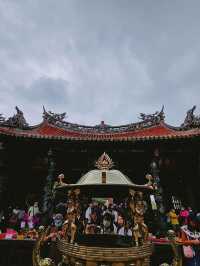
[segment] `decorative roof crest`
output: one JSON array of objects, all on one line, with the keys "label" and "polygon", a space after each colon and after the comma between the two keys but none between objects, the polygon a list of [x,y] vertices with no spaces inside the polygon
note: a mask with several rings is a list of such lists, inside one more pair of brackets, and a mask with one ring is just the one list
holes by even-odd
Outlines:
[{"label": "decorative roof crest", "polygon": [[15,108],[17,112],[17,113],[13,115],[14,116],[8,118],[7,121],[1,114],[0,117],[0,124],[4,126],[6,126],[18,128],[22,129],[27,128],[28,128],[28,124],[25,119],[24,116],[23,112],[16,106]]},{"label": "decorative roof crest", "polygon": [[162,106],[162,108],[160,112],[158,111],[153,114],[148,114],[140,113],[140,118],[142,121],[134,123],[118,126],[113,126],[106,124],[102,120],[101,124],[95,126],[91,126],[83,125],[72,123],[65,121],[65,119],[66,113],[57,114],[50,111],[46,111],[44,107],[43,108],[43,119],[49,123],[65,129],[70,130],[76,131],[84,133],[118,133],[128,131],[136,130],[145,128],[159,124],[162,120],[163,122],[165,117],[164,112],[164,106]]},{"label": "decorative roof crest", "polygon": [[99,170],[108,170],[114,166],[114,164],[111,158],[104,152],[99,158],[96,162],[95,165]]},{"label": "decorative roof crest", "polygon": [[0,124],[4,123],[5,122],[5,118],[1,113],[0,115]]},{"label": "decorative roof crest", "polygon": [[160,111],[156,111],[156,112],[152,114],[148,114],[140,113],[140,115],[139,119],[140,119],[144,122],[149,123],[149,122],[153,124],[157,124],[161,122],[162,121],[164,121],[165,117],[164,110],[164,106],[163,104],[161,111],[159,112]]},{"label": "decorative roof crest", "polygon": [[195,105],[190,109],[188,110],[183,124],[181,126],[182,129],[188,129],[200,127],[200,116],[198,116],[194,115],[194,112],[196,108],[196,105]]},{"label": "decorative roof crest", "polygon": [[46,111],[45,107],[43,105],[43,118],[44,120],[49,122],[50,123],[55,124],[59,123],[63,123],[66,116],[66,113],[65,112],[60,114],[54,113],[50,111]]}]

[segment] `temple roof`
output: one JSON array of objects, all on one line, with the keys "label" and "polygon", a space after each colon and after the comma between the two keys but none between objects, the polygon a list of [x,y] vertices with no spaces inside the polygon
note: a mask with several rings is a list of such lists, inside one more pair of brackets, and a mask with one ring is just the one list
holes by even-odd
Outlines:
[{"label": "temple roof", "polygon": [[34,126],[29,126],[24,117],[22,112],[17,107],[17,114],[7,120],[0,114],[0,136],[2,135],[11,136],[19,138],[51,139],[60,140],[80,140],[103,141],[123,141],[142,140],[165,139],[191,138],[200,136],[200,118],[193,114],[195,108],[194,107],[188,111],[184,123],[178,127],[173,127],[165,123],[163,108],[160,112],[156,112],[150,115],[140,114],[140,122],[117,126],[112,126],[108,125],[103,122],[99,125],[93,126],[89,126],[81,125],[64,121],[65,113],[61,114],[55,114],[51,112],[47,112],[44,108],[43,117],[43,121],[41,124]]}]

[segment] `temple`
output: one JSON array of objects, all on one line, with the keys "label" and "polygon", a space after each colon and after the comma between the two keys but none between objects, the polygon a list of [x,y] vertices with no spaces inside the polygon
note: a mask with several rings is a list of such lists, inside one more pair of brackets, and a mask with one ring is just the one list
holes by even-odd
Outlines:
[{"label": "temple", "polygon": [[186,206],[197,207],[197,203],[200,199],[200,195],[198,190],[200,181],[200,117],[195,114],[196,105],[187,112],[185,119],[181,125],[177,127],[171,126],[165,123],[165,119],[164,108],[152,114],[148,114],[140,113],[139,122],[118,126],[107,125],[102,121],[99,125],[93,126],[88,126],[67,122],[65,119],[66,113],[56,114],[43,108],[43,120],[39,125],[31,126],[27,123],[23,113],[17,106],[16,109],[16,114],[12,117],[6,119],[1,113],[0,118],[0,202],[5,206],[15,203],[21,205],[30,193],[41,199],[47,179],[49,168],[51,166],[54,176],[57,176],[61,170],[66,177],[65,183],[74,183],[94,165],[94,160],[104,152],[110,154],[117,167],[138,184],[143,184],[145,175],[149,173],[154,176],[159,188],[157,197],[164,208]]}]

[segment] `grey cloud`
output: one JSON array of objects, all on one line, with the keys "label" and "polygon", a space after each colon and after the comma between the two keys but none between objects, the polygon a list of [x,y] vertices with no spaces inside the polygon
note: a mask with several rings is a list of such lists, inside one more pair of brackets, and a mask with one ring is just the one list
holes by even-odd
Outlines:
[{"label": "grey cloud", "polygon": [[29,88],[18,88],[18,100],[23,99],[34,104],[36,103],[43,104],[51,104],[54,106],[61,104],[61,105],[69,103],[68,102],[68,94],[67,92],[69,84],[66,80],[58,79],[53,79],[49,77],[42,77],[37,80],[33,82]]},{"label": "grey cloud", "polygon": [[41,118],[41,105],[45,104],[48,108],[58,112],[66,111],[71,121],[88,124],[96,124],[103,119],[108,123],[115,124],[126,123],[136,121],[140,112],[153,112],[161,108],[162,104],[166,105],[167,123],[180,124],[184,118],[186,110],[194,104],[199,104],[200,96],[199,86],[200,80],[199,72],[200,64],[200,32],[199,1],[176,0],[172,1],[149,1],[143,0],[139,1],[75,0],[64,1],[42,0],[29,1],[21,0],[17,2],[9,0],[0,2],[0,98],[2,103],[0,112],[10,115],[17,101],[32,123],[39,122]]}]

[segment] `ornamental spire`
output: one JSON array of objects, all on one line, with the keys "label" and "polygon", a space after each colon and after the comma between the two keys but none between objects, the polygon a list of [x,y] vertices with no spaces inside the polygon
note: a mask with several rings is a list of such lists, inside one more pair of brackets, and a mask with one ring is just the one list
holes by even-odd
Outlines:
[{"label": "ornamental spire", "polygon": [[24,115],[22,111],[16,106],[15,108],[16,110],[16,114],[15,114],[11,117],[10,117],[6,120],[2,115],[1,113],[0,115],[0,125],[16,128],[23,129],[29,128],[27,127],[29,126],[24,117]]},{"label": "ornamental spire", "polygon": [[200,116],[196,116],[194,113],[195,109],[196,109],[196,105],[195,105],[190,109],[188,110],[183,124],[181,125],[181,129],[185,129],[188,130],[186,129],[199,128],[200,126]]},{"label": "ornamental spire", "polygon": [[50,111],[46,111],[45,107],[43,105],[43,118],[46,122],[47,121],[52,124],[65,124],[64,120],[66,115],[65,111],[64,113],[59,113],[61,114],[54,113]]},{"label": "ornamental spire", "polygon": [[163,122],[165,118],[164,109],[164,105],[163,105],[161,110],[160,112],[158,111],[154,112],[156,113],[150,114],[140,113],[140,115],[139,120],[140,118],[143,122],[153,124],[151,125],[155,124],[159,124],[162,120]]},{"label": "ornamental spire", "polygon": [[114,166],[114,164],[111,158],[104,152],[99,158],[96,162],[95,165],[99,170],[108,170]]}]

